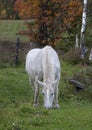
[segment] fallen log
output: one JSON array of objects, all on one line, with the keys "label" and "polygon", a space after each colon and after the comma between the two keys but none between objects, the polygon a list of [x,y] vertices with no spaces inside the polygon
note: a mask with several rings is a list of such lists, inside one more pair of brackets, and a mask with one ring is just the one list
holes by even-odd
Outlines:
[{"label": "fallen log", "polygon": [[84,90],[85,89],[85,85],[81,83],[80,82],[75,80],[76,79],[69,79],[69,84],[71,84],[75,86],[75,92],[78,92],[80,90]]}]

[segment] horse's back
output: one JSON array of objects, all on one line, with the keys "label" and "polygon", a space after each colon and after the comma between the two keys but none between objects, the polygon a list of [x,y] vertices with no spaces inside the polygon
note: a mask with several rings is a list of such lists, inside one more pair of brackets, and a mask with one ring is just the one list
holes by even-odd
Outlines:
[{"label": "horse's back", "polygon": [[36,74],[37,75],[41,70],[41,49],[34,49],[30,51],[29,51],[26,58],[26,70],[29,75],[34,78]]},{"label": "horse's back", "polygon": [[46,69],[48,68],[46,67],[54,66],[54,70],[57,76],[60,70],[60,64],[58,56],[56,52],[52,47],[48,46],[47,46],[41,49],[32,49],[32,50],[28,52],[26,59],[26,70],[29,75],[33,78],[38,75],[38,78],[41,79],[42,79],[42,75],[44,75],[44,71],[47,71]]}]

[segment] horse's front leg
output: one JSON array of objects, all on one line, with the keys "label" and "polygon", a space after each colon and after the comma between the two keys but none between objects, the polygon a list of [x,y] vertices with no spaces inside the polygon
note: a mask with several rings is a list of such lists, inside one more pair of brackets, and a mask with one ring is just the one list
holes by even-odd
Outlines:
[{"label": "horse's front leg", "polygon": [[55,96],[54,100],[55,98],[55,103],[54,107],[56,108],[60,108],[58,100],[58,83],[55,89]]},{"label": "horse's front leg", "polygon": [[35,87],[34,92],[34,106],[38,106],[38,101],[39,89],[39,85],[38,87],[37,82],[35,82],[35,86],[34,89]]}]

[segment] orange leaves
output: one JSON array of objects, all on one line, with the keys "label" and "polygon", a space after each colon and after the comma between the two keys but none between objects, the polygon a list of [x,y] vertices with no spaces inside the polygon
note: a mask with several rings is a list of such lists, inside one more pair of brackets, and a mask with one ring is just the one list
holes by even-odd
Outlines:
[{"label": "orange leaves", "polygon": [[[41,42],[43,44],[49,44],[51,45],[56,44],[58,38],[58,40],[61,40],[62,38],[62,34],[65,30],[67,26],[72,28],[76,25],[80,22],[79,18],[80,18],[82,11],[82,6],[80,1],[82,0],[77,0],[77,3],[76,0],[16,0],[15,7],[14,9],[19,12],[20,17],[24,19],[34,19],[37,21],[33,24],[27,23],[28,32],[27,33],[29,37],[30,35],[31,40],[35,41],[34,40],[34,38],[37,42]],[[74,23],[75,25],[73,25]]]},{"label": "orange leaves", "polygon": [[14,10],[19,12],[19,16],[23,19],[29,19],[37,15],[38,13],[38,9],[39,1],[37,0],[28,0],[24,1],[20,0],[16,0],[14,8]]},{"label": "orange leaves", "polygon": [[77,0],[77,3],[76,0],[71,0],[67,5],[66,9],[67,11],[67,17],[64,18],[64,22],[65,24],[75,22],[76,18],[80,17],[82,13],[82,5],[80,1],[81,0]]}]

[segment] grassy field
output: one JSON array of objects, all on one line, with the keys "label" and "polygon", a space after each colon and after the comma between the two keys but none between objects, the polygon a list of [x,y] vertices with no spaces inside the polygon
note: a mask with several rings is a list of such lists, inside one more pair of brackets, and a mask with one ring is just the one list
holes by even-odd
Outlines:
[{"label": "grassy field", "polygon": [[[59,88],[59,100],[61,108],[59,109],[54,109],[48,110],[43,108],[43,101],[42,96],[41,94],[39,100],[40,104],[38,108],[34,108],[33,105],[33,92],[29,84],[28,77],[25,71],[24,65],[17,68],[9,67],[3,68],[5,67],[0,68],[0,130],[91,130],[92,128],[92,102],[85,100],[86,98],[85,93],[82,93],[82,97],[80,99],[79,95],[74,95],[73,87],[69,86],[68,79],[70,78],[84,66],[78,65],[73,66],[64,62],[61,63],[62,67],[61,71],[62,70],[60,83]],[[25,30],[24,21],[17,21],[4,20],[0,21],[0,40],[3,41],[3,40],[10,41],[15,41],[17,36],[16,33],[22,29]],[[23,40],[24,41],[29,40],[22,37],[21,36],[21,41]]]},{"label": "grassy field", "polygon": [[[64,98],[68,96],[65,95],[65,97],[60,96],[59,99],[61,108],[59,109],[54,109],[48,110],[43,108],[43,102],[41,94],[40,97],[40,104],[38,108],[34,108],[33,105],[33,93],[29,84],[28,77],[23,66],[22,67],[16,68],[12,68],[0,69],[0,130],[44,130],[91,130],[92,128],[92,103],[88,102],[84,102],[73,100],[64,101]],[[65,90],[64,88],[68,85],[67,80],[74,73],[80,69],[82,68],[77,66],[74,67],[65,63],[62,63],[63,68],[62,71],[62,77],[60,83],[60,87],[59,85],[61,95],[64,93],[66,94]]]},{"label": "grassy field", "polygon": [[19,37],[20,37],[21,41],[25,41],[23,42],[28,41],[28,38],[27,38],[23,36],[19,36],[15,34],[22,30],[25,30],[26,28],[24,23],[26,22],[23,20],[1,20],[0,23],[0,41],[5,41],[3,40],[10,41],[14,41],[12,42],[16,41],[16,38]]}]

